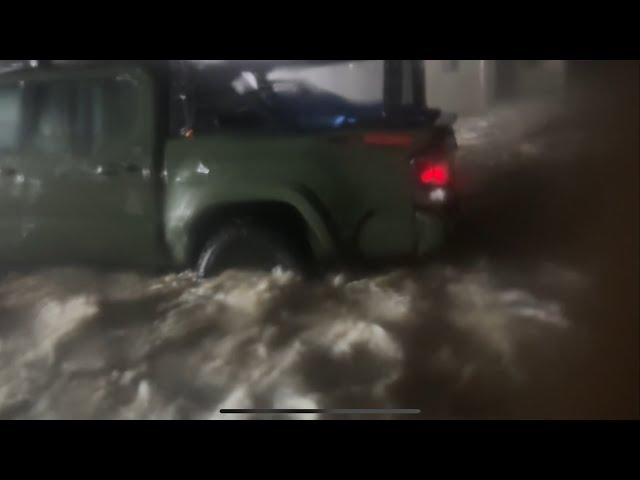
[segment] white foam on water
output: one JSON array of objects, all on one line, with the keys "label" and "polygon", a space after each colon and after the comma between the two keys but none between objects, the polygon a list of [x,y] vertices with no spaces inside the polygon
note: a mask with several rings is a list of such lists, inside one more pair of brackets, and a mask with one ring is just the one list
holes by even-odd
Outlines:
[{"label": "white foam on water", "polygon": [[[147,277],[133,273],[102,275],[80,270],[76,279],[70,269],[7,277],[0,284],[0,307],[10,327],[0,341],[0,418],[117,418],[121,419],[200,418],[256,418],[251,415],[219,415],[220,408],[354,408],[359,401],[370,407],[395,406],[392,387],[405,376],[409,339],[415,355],[423,353],[430,370],[449,382],[432,393],[442,399],[489,375],[496,376],[495,358],[519,372],[523,368],[519,356],[521,341],[531,338],[531,327],[541,338],[571,327],[557,302],[541,299],[528,290],[500,286],[489,262],[465,269],[447,266],[420,272],[398,271],[350,282],[345,274],[331,275],[324,281],[306,283],[291,273],[277,270],[267,274],[229,271],[207,281],[198,281],[190,274]],[[434,378],[426,375],[420,388],[430,391]],[[416,334],[424,338],[424,352],[417,351]],[[444,337],[441,325],[454,329]],[[431,309],[445,301],[445,311]],[[322,418],[307,414],[289,418]],[[433,290],[438,283],[445,285],[444,291]],[[478,348],[468,348],[470,338]],[[110,311],[116,317],[103,317]]]}]

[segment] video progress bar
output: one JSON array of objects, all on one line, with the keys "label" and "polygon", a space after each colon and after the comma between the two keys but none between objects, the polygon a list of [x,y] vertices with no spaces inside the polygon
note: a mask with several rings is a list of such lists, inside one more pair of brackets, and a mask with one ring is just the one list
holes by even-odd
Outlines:
[{"label": "video progress bar", "polygon": [[220,414],[315,414],[329,414],[344,415],[355,414],[378,415],[413,415],[422,413],[420,409],[221,409]]}]

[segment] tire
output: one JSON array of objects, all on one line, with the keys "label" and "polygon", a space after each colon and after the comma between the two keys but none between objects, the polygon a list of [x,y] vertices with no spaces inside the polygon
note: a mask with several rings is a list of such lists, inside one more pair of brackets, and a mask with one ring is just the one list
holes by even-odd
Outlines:
[{"label": "tire", "polygon": [[277,266],[300,273],[303,271],[303,264],[299,250],[295,244],[279,232],[255,224],[248,221],[237,221],[219,229],[207,242],[200,255],[197,264],[197,273],[200,278],[205,278],[219,274],[228,269],[234,268],[244,270],[270,271]]}]

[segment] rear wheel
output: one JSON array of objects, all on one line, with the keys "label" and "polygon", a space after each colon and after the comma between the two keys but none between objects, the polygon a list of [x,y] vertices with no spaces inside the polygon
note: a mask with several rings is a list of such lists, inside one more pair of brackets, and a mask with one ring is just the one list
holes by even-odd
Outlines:
[{"label": "rear wheel", "polygon": [[231,268],[247,270],[269,271],[278,266],[286,270],[302,272],[303,268],[303,263],[299,248],[296,243],[277,231],[256,224],[250,221],[237,221],[221,228],[212,235],[201,252],[197,265],[197,273],[202,278],[210,277]]}]

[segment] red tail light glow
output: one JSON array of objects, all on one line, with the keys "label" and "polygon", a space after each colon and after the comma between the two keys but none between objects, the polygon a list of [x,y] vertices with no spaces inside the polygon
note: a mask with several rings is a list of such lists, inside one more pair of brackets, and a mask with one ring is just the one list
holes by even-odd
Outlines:
[{"label": "red tail light glow", "polygon": [[449,183],[450,177],[449,167],[447,163],[424,164],[419,173],[420,182],[425,185],[430,185],[440,187],[445,186]]}]

